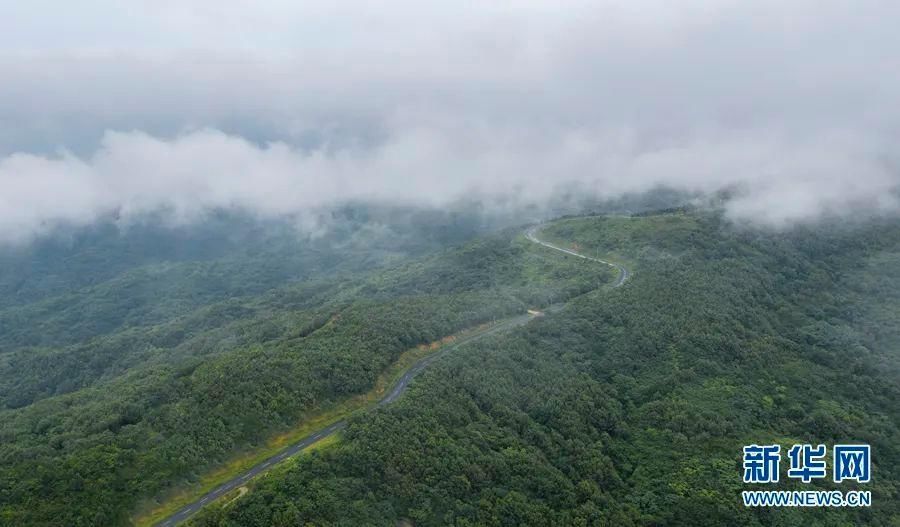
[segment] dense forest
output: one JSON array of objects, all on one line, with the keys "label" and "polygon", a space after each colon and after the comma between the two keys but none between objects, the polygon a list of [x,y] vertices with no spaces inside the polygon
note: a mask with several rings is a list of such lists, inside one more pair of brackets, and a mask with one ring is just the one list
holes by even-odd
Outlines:
[{"label": "dense forest", "polygon": [[[472,238],[465,228],[417,239],[416,231],[428,229],[424,221],[394,227],[409,238],[407,244],[375,237],[365,245],[368,234],[350,233],[351,241],[305,240],[285,231],[264,242],[269,251],[260,253],[256,245],[159,262],[135,257],[135,264],[113,276],[85,276],[70,289],[19,287],[23,302],[0,311],[3,327],[0,354],[0,522],[7,525],[128,525],[136,509],[241,453],[250,451],[273,435],[290,429],[318,410],[371,389],[379,375],[406,350],[490,321],[579,295],[612,278],[611,270],[587,267],[538,250],[511,229],[454,246],[451,238]],[[76,265],[111,256],[125,241],[98,233],[102,243],[88,243],[70,257]],[[354,254],[375,255],[379,242],[394,248],[393,256],[379,262],[361,262]],[[66,284],[64,266],[57,265],[57,274]],[[359,225],[371,231],[371,222],[364,218]],[[14,273],[7,268],[7,288]]]},{"label": "dense forest", "polygon": [[[634,218],[570,218],[545,227],[544,237],[576,244],[584,252],[597,251],[633,265],[634,276],[620,289],[599,288],[573,299],[565,309],[536,320],[523,328],[463,348],[435,363],[396,404],[354,416],[337,444],[299,459],[253,484],[250,493],[225,507],[209,507],[191,523],[204,527],[315,525],[514,525],[896,525],[900,518],[900,291],[900,230],[896,224],[838,225],[776,233],[733,226],[716,215],[678,212]],[[745,508],[740,502],[742,444],[870,442],[873,450],[873,482],[866,485],[842,484],[844,489],[865,488],[874,492],[871,509]],[[804,485],[784,480],[778,488],[836,488],[831,482]]]},{"label": "dense forest", "polygon": [[[900,228],[892,223],[802,228],[780,233],[732,225],[716,213],[676,210],[652,215],[563,218],[543,226],[541,238],[625,264],[634,273],[623,286],[613,289],[614,270],[527,242],[520,227],[487,233],[464,220],[449,229],[446,216],[374,229],[370,217],[345,217],[347,228],[320,239],[299,239],[291,229],[233,230],[233,218],[162,251],[152,246],[172,242],[152,230],[127,236],[97,231],[6,256],[0,286],[8,293],[0,312],[0,525],[128,525],[139,511],[324,409],[372,389],[378,379],[406,350],[533,307],[566,305],[519,328],[471,342],[444,355],[415,380],[407,393],[389,406],[357,412],[334,444],[284,463],[250,485],[250,492],[226,506],[211,504],[190,522],[201,527],[308,525],[603,525],[894,525],[900,518]],[[741,503],[740,454],[743,444],[768,442],[870,442],[874,458],[872,509],[746,509]],[[16,277],[14,262],[42,261],[43,281]],[[131,246],[129,261],[114,270],[98,265],[124,249]],[[834,488],[828,482],[802,488]]]}]

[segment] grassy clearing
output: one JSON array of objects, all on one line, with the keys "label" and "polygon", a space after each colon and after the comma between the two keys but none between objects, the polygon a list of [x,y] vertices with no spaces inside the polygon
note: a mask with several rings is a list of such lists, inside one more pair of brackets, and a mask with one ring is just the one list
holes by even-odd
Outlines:
[{"label": "grassy clearing", "polygon": [[[567,300],[571,295],[580,293],[573,286],[579,282],[592,285],[598,282],[607,283],[614,281],[618,273],[613,269],[566,255],[562,253],[536,244],[528,239],[522,234],[515,239],[514,243],[523,249],[522,258],[522,270],[523,284],[528,284],[534,288],[542,288],[546,293],[546,298],[537,304],[545,307],[550,304]],[[559,287],[559,281],[569,277],[569,291],[564,287]],[[548,238],[541,233],[540,238]],[[560,247],[570,245],[560,243]]]},{"label": "grassy clearing", "polygon": [[677,212],[647,216],[628,217],[618,216],[603,216],[570,218],[556,221],[543,227],[539,234],[542,239],[560,246],[571,249],[586,255],[598,257],[622,265],[632,270],[640,267],[640,261],[678,255],[685,247],[690,245],[690,238],[699,228],[696,217],[683,213]]}]

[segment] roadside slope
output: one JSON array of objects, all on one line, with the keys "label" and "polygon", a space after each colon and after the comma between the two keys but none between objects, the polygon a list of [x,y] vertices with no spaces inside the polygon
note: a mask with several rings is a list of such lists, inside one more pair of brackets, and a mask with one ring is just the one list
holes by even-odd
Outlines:
[{"label": "roadside slope", "polygon": [[[564,310],[445,357],[423,373],[408,392],[392,404],[352,418],[335,448],[302,458],[256,484],[246,496],[227,509],[210,508],[193,522],[198,527],[289,525],[393,525],[404,520],[419,527],[451,525],[691,525],[892,525],[900,515],[897,431],[900,389],[894,369],[884,368],[893,350],[878,343],[897,333],[861,333],[872,321],[853,308],[861,261],[888,247],[890,232],[875,227],[841,233],[834,230],[777,234],[737,230],[723,218],[697,213],[624,221],[590,217],[548,226],[539,236],[563,248],[574,242],[587,254],[628,245],[637,252],[617,254],[616,261],[635,261],[636,272],[624,287],[585,294],[569,302]],[[840,441],[870,443],[873,453],[872,508],[751,509],[741,505],[740,446],[760,441],[787,445],[811,440],[832,444]],[[868,274],[870,287],[883,288],[882,275],[897,265],[894,258],[881,258]],[[784,480],[779,489],[833,490],[832,481],[803,483]],[[882,299],[893,306],[895,294]],[[563,227],[576,235],[567,239]]]},{"label": "roadside slope", "polygon": [[[277,454],[268,458],[180,508],[173,514],[153,523],[154,527],[172,527],[186,520],[205,506],[213,502],[278,464],[342,430],[346,425],[346,419],[341,419],[330,424],[326,427],[312,433],[289,446]],[[378,406],[390,404],[402,394],[417,375],[441,356],[466,344],[494,334],[526,324],[535,317],[535,312],[502,320],[487,329],[468,336],[450,345],[442,347],[439,351],[421,359],[404,372],[387,395],[377,402]],[[525,236],[529,241],[566,254],[606,265],[615,268],[619,274],[611,287],[619,287],[629,278],[630,273],[624,266],[584,255],[541,240],[538,236],[540,226],[533,226],[525,231]],[[547,309],[553,309],[559,306],[551,306]]]}]

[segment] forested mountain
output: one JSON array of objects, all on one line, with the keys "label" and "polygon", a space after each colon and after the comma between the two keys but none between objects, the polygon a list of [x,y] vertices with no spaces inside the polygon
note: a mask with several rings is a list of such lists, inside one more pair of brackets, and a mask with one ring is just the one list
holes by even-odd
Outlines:
[{"label": "forested mountain", "polygon": [[900,30],[900,1],[535,0],[496,2],[6,0],[0,10],[0,527],[583,527],[744,526],[900,527]]},{"label": "forested mountain", "polygon": [[[890,222],[773,231],[734,226],[713,212],[676,210],[636,216],[568,217],[542,226],[541,239],[625,265],[632,273],[626,284],[613,289],[614,269],[529,242],[522,226],[493,232],[464,221],[449,229],[447,217],[382,228],[405,242],[378,237],[368,216],[347,220],[348,229],[314,241],[272,228],[224,239],[219,228],[206,247],[195,238],[166,250],[138,250],[117,272],[73,273],[49,256],[43,286],[21,279],[18,298],[0,310],[0,525],[128,525],[167,496],[331,407],[367,392],[405,351],[529,308],[564,304],[521,327],[467,344],[435,361],[393,405],[355,412],[335,443],[285,463],[248,485],[249,492],[232,502],[210,504],[190,522],[197,526],[392,525],[405,520],[415,525],[891,525],[900,519],[900,323],[900,226]],[[870,442],[874,454],[873,505],[870,509],[750,509],[740,503],[740,446],[766,442]],[[131,243],[109,233],[45,250],[88,268]],[[12,292],[15,269],[5,267],[3,286]],[[39,258],[38,253],[19,253],[6,258]]]},{"label": "forested mountain", "polygon": [[[542,236],[616,258],[634,268],[634,276],[621,288],[595,290],[572,300],[568,307],[515,331],[459,350],[436,364],[394,405],[355,416],[336,446],[305,457],[252,486],[250,493],[225,508],[209,507],[193,526],[392,525],[402,520],[420,525],[894,525],[900,518],[900,344],[897,313],[900,303],[900,230],[895,223],[776,233],[738,228],[713,215],[675,213],[634,218],[573,218],[546,226]],[[875,457],[872,483],[873,507],[859,509],[745,508],[740,501],[742,444],[870,442]],[[781,488],[836,488],[833,483],[786,483]]]},{"label": "forested mountain", "polygon": [[[471,237],[473,227],[456,226],[444,216],[435,228],[419,216],[417,224],[405,223],[390,230],[406,237],[407,242],[370,235],[372,221],[364,217],[343,243],[334,238],[303,243],[287,232],[237,251],[227,248],[208,258],[144,263],[107,278],[3,310],[3,349],[0,355],[0,520],[9,525],[127,525],[138,504],[163,494],[297,424],[314,412],[372,388],[377,377],[404,351],[483,323],[591,290],[613,274],[607,269],[589,268],[536,250],[513,229],[456,246],[451,241]],[[381,241],[394,250],[383,262],[370,262]],[[104,244],[93,243],[72,258],[87,262]]]}]

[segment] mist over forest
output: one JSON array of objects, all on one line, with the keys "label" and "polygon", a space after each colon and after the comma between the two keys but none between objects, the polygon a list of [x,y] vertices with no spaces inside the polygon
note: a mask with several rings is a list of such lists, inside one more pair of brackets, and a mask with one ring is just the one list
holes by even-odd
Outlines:
[{"label": "mist over forest", "polygon": [[663,187],[690,194],[729,195],[723,205],[731,219],[781,228],[829,217],[892,216],[899,210],[896,143],[898,117],[895,18],[899,7],[884,1],[772,2],[697,1],[574,2],[563,8],[552,2],[527,2],[512,8],[485,5],[474,11],[450,4],[431,6],[401,0],[388,6],[268,3],[265,7],[198,1],[186,6],[134,3],[126,14],[116,2],[93,0],[65,7],[42,1],[10,6],[0,37],[0,241],[24,241],[59,224],[87,225],[113,214],[126,217],[163,212],[172,221],[189,221],[223,208],[264,217],[313,216],[351,201],[442,209],[463,200],[492,208],[542,206],[567,194],[602,200]]},{"label": "mist over forest", "polygon": [[34,0],[4,4],[0,18],[0,527],[215,527],[796,526],[900,526],[900,33],[900,3],[883,0],[647,0],[454,2],[191,1]]}]

